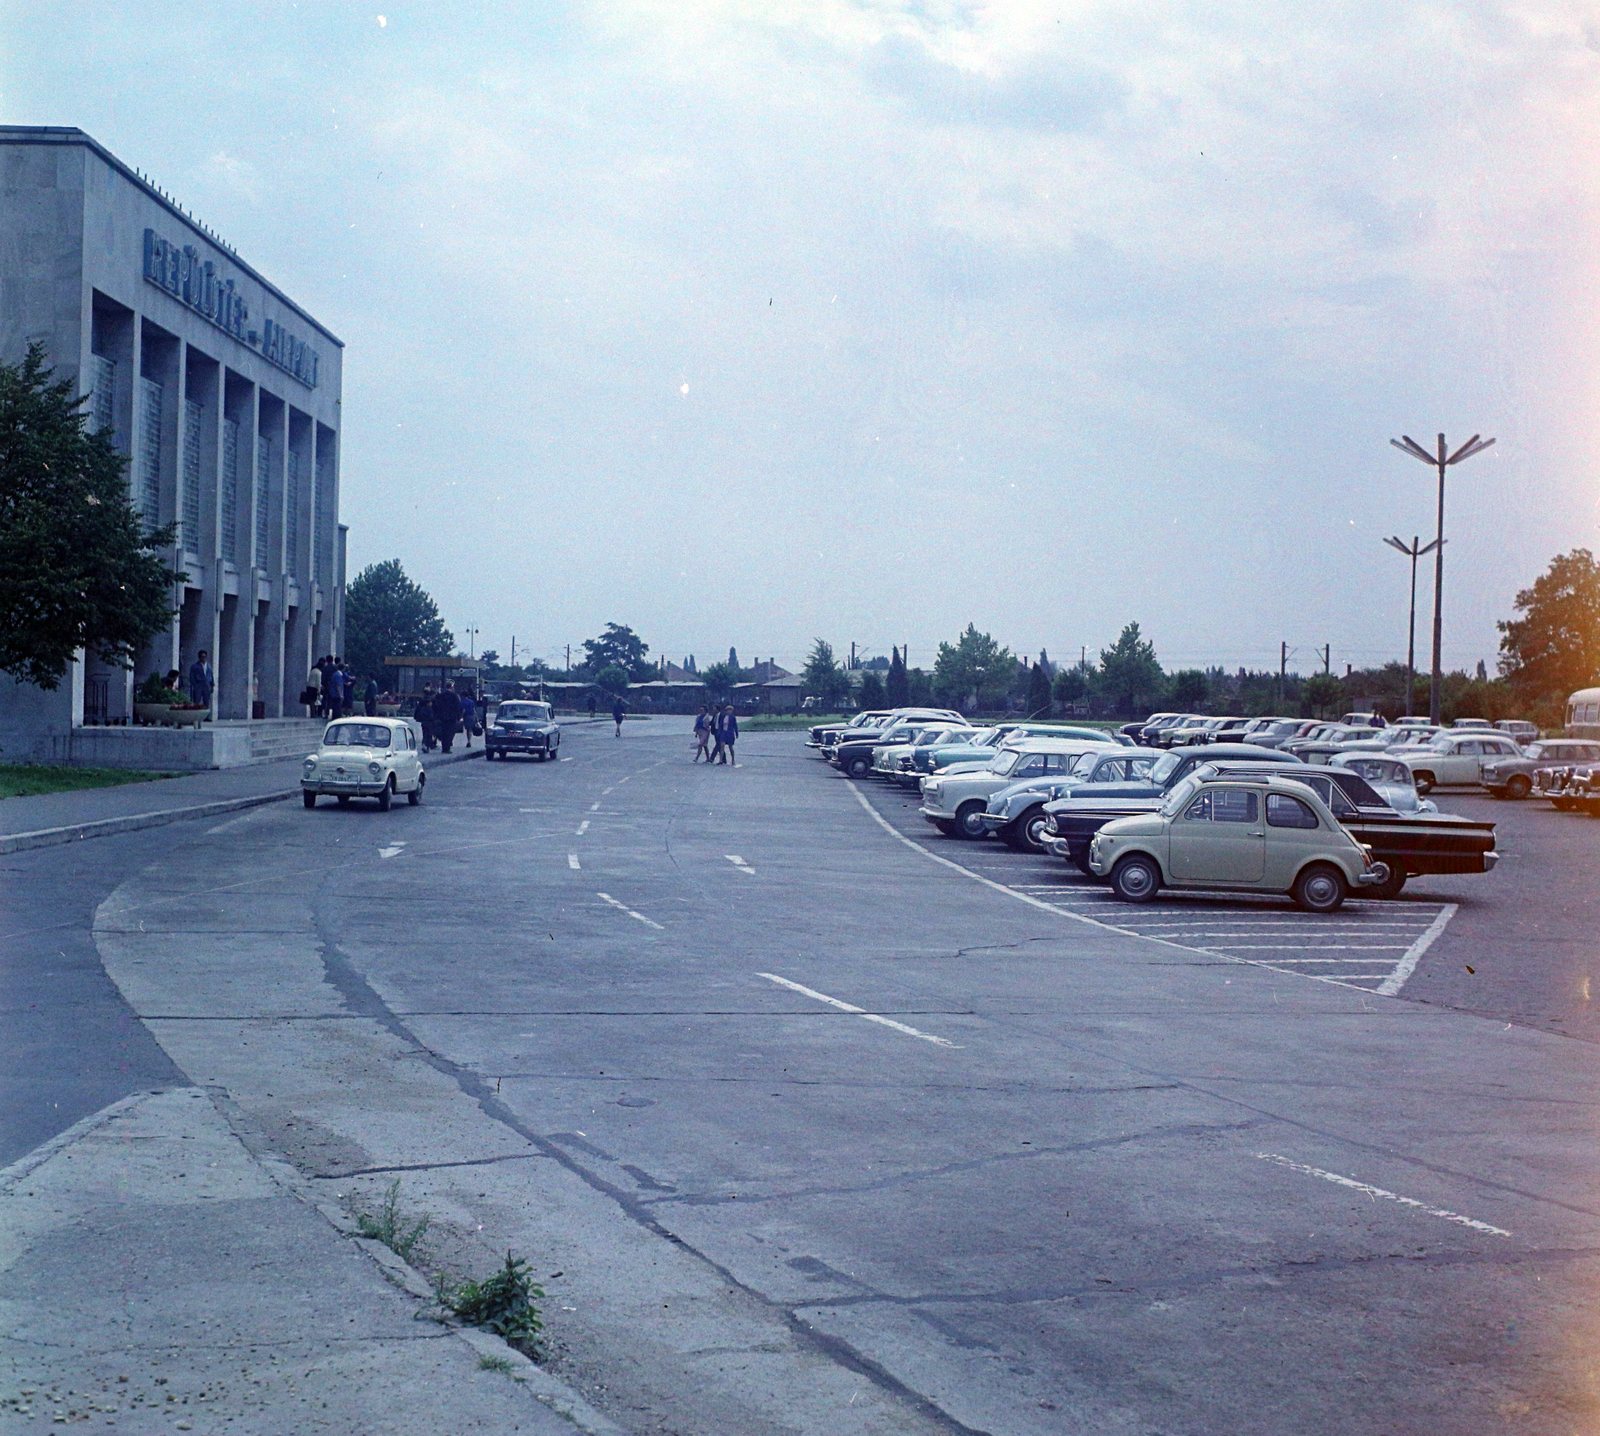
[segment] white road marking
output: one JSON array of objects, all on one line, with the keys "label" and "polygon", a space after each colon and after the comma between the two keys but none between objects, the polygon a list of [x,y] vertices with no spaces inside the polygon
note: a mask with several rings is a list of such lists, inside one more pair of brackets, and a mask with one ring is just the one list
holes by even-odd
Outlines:
[{"label": "white road marking", "polygon": [[1424,933],[1413,944],[1391,974],[1376,990],[1381,995],[1395,995],[1410,976],[1421,958],[1442,933],[1457,910],[1457,904],[1447,904]]},{"label": "white road marking", "polygon": [[780,976],[765,972],[758,972],[758,976],[849,1013],[860,1016],[867,1020],[946,1048],[961,1050],[960,1045],[943,1038],[923,1032],[913,1027],[868,1011]]},{"label": "white road marking", "polygon": [[652,920],[640,913],[628,907],[607,893],[599,892],[597,896],[607,903],[653,929],[664,931],[664,926]]},{"label": "white road marking", "polygon": [[600,808],[600,804],[598,801],[591,805],[589,812],[597,812]]},{"label": "white road marking", "polygon": [[[1443,912],[1413,948],[1379,986],[1357,985],[1378,980],[1371,974],[1322,974],[1293,970],[1281,959],[1252,959],[1231,954],[1241,945],[1225,941],[1212,948],[1178,940],[1176,935],[1206,937],[1208,932],[1189,933],[1185,928],[1240,920],[1214,915],[1186,919],[1148,913],[1128,912],[1124,921],[1108,922],[1060,901],[1050,902],[992,878],[936,853],[898,831],[868,801],[858,786],[851,784],[850,791],[870,817],[894,839],[931,860],[1007,896],[1041,910],[1106,931],[1134,937],[1183,952],[1196,953],[1224,962],[1255,967],[1360,992],[1394,996],[1420,957],[1449,920]],[[1103,894],[1082,894],[1094,908],[1104,911],[1108,900]],[[1295,921],[1291,916],[1262,911],[1266,920]],[[1062,897],[1079,897],[1081,889],[1061,888]]]},{"label": "white road marking", "polygon": [[577,854],[569,854],[568,857],[569,868],[573,870],[582,870]]},{"label": "white road marking", "polygon": [[590,824],[590,819],[585,819],[580,823],[575,835],[580,836],[584,835]]},{"label": "white road marking", "polygon": [[[612,787],[608,787],[607,789],[603,790],[602,797],[610,795],[614,790],[615,785]],[[594,805],[597,809],[598,804]]]},{"label": "white road marking", "polygon": [[1256,1154],[1258,1158],[1272,1161],[1291,1170],[1316,1177],[1358,1191],[1371,1197],[1389,1200],[1417,1209],[1423,1212],[1489,1234],[1508,1237],[1512,1234],[1505,1230],[1445,1209],[1432,1207],[1420,1201],[1325,1170],[1296,1162],[1280,1155],[1262,1152]]},{"label": "white road marking", "polygon": [[725,855],[726,859],[738,870],[754,876],[755,870],[749,865],[745,861],[741,856],[735,855]]},{"label": "white road marking", "polygon": [[399,855],[404,848],[400,845],[383,847],[378,850],[380,858],[385,859],[390,859]]}]

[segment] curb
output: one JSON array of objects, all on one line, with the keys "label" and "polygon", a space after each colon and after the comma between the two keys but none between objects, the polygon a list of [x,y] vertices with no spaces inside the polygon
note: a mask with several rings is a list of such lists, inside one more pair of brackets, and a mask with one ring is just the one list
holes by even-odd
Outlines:
[{"label": "curb", "polygon": [[[129,815],[14,834],[0,835],[0,855],[74,842],[102,836],[111,836],[197,818],[205,818],[290,799],[298,795],[300,789],[296,787],[263,794],[255,794],[182,807]],[[455,754],[436,756],[427,767],[437,767],[483,757],[482,748]]]}]

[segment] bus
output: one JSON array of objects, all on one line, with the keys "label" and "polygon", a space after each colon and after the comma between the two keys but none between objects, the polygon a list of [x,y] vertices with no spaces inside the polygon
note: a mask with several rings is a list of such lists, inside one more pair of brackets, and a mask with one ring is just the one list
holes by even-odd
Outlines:
[{"label": "bus", "polygon": [[1567,737],[1591,739],[1600,738],[1600,688],[1588,688],[1572,693],[1567,700],[1564,731]]}]

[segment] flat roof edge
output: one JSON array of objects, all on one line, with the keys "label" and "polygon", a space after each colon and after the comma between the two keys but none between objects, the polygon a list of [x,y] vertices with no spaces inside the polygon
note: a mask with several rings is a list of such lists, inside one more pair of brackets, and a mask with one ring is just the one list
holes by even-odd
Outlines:
[{"label": "flat roof edge", "polygon": [[327,339],[341,349],[346,346],[342,340],[246,261],[228,244],[207,231],[175,203],[86,132],[74,127],[0,125],[0,144],[81,145],[91,150],[202,239],[227,255],[230,260]]}]

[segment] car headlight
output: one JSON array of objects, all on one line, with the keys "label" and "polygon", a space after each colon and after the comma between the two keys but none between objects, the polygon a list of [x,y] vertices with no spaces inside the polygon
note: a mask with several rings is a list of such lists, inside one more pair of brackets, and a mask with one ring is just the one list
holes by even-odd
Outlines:
[{"label": "car headlight", "polygon": [[382,767],[380,763],[376,761],[371,761],[368,765],[369,772],[375,776],[381,773]]},{"label": "car headlight", "polygon": [[304,768],[306,772],[310,772],[315,769],[317,760],[315,756],[308,755],[304,761]]}]

